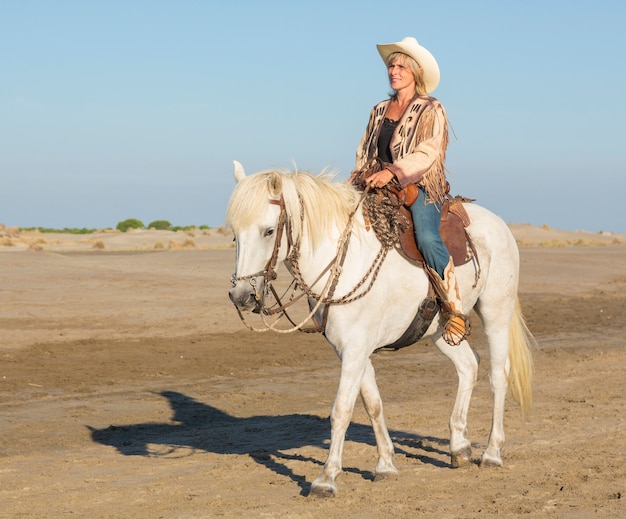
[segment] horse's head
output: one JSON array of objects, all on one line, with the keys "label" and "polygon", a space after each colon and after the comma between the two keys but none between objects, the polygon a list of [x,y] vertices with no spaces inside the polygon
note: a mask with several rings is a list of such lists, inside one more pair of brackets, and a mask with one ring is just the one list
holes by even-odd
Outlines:
[{"label": "horse's head", "polygon": [[260,312],[264,304],[264,299],[270,283],[275,277],[277,264],[285,260],[289,247],[290,234],[288,230],[288,218],[283,195],[283,177],[279,172],[269,171],[247,176],[241,164],[235,161],[235,176],[237,183],[230,200],[227,215],[227,219],[235,235],[236,249],[236,270],[232,277],[232,288],[229,292],[229,297],[239,310]]}]

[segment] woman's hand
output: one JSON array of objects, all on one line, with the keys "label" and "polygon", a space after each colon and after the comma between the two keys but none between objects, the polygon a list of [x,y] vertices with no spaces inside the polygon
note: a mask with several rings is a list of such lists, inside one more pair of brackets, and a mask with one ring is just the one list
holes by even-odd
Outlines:
[{"label": "woman's hand", "polygon": [[387,169],[382,170],[373,174],[366,179],[366,183],[369,187],[374,188],[382,188],[393,179],[394,175],[391,171]]}]

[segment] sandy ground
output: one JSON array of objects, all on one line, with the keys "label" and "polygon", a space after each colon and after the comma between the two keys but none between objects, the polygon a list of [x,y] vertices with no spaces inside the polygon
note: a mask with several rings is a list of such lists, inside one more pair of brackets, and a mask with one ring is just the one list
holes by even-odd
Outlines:
[{"label": "sandy ground", "polygon": [[[231,517],[360,518],[397,517],[626,517],[626,348],[626,241],[623,236],[571,233],[517,226],[514,231],[522,246],[521,304],[537,340],[534,414],[525,422],[512,401],[507,402],[504,468],[483,470],[475,463],[457,470],[450,467],[447,424],[457,384],[453,366],[427,342],[373,357],[396,450],[397,479],[374,483],[375,448],[371,429],[360,404],[348,433],[338,497],[329,500],[307,497],[312,480],[319,474],[326,456],[330,428],[328,416],[338,381],[339,362],[321,336],[306,334],[259,334],[245,330],[226,296],[235,256],[228,235],[114,234],[83,237],[34,236],[5,233],[0,262],[0,517],[171,518]],[[469,428],[477,460],[485,446],[490,422],[490,391],[485,360],[471,406]],[[472,343],[483,359],[487,358],[484,340],[475,319]]]}]

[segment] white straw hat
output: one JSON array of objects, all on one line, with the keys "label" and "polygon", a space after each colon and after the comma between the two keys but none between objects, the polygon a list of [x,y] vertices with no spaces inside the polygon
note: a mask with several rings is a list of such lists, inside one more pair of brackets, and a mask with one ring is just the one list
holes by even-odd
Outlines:
[{"label": "white straw hat", "polygon": [[432,93],[438,86],[440,78],[440,72],[437,62],[434,57],[426,48],[422,47],[414,37],[405,37],[400,42],[387,44],[377,44],[378,51],[385,64],[389,65],[388,61],[391,54],[398,52],[408,55],[416,61],[423,70],[423,77],[425,86],[428,94]]}]

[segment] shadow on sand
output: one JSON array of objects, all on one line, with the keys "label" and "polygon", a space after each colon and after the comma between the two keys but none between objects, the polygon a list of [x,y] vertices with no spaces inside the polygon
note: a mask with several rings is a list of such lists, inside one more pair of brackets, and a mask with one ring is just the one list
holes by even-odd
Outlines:
[{"label": "shadow on sand", "polygon": [[[239,418],[178,392],[165,391],[158,394],[167,399],[173,412],[171,421],[164,423],[144,423],[118,426],[112,425],[103,429],[88,427],[94,442],[113,447],[125,456],[167,457],[171,458],[188,456],[197,451],[225,454],[248,455],[257,463],[282,476],[288,477],[300,486],[304,495],[310,487],[303,476],[295,474],[284,462],[294,460],[323,465],[324,460],[285,452],[305,446],[317,447],[327,450],[327,440],[330,436],[330,419],[307,414],[267,415]],[[421,436],[401,431],[389,431],[398,454],[440,467],[450,467],[448,463],[441,461],[442,456],[448,457],[448,440]],[[370,425],[351,423],[345,438],[349,441],[375,446],[375,439]],[[366,479],[374,480],[373,472],[344,467],[344,471],[357,473]]]}]

